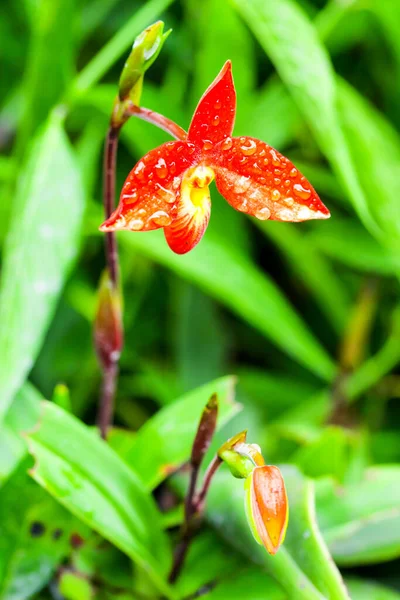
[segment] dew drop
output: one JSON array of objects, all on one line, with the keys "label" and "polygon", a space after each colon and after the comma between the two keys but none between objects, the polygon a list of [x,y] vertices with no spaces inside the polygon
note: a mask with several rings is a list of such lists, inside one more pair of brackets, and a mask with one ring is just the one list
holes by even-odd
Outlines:
[{"label": "dew drop", "polygon": [[155,166],[156,171],[157,175],[160,179],[164,179],[168,174],[168,168],[167,168],[165,160],[162,158],[160,158]]},{"label": "dew drop", "polygon": [[266,166],[269,164],[269,160],[268,158],[264,158],[262,161],[263,165]]},{"label": "dew drop", "polygon": [[144,225],[144,223],[142,219],[133,219],[129,224],[130,229],[134,231],[138,231],[142,229]]},{"label": "dew drop", "polygon": [[142,208],[140,209],[139,209],[137,213],[139,215],[137,216],[142,216],[146,215],[146,210]]},{"label": "dew drop", "polygon": [[270,218],[271,214],[270,210],[266,207],[263,208],[258,210],[255,213],[256,218],[260,219],[261,220],[266,220]]},{"label": "dew drop", "polygon": [[221,108],[222,104],[220,99],[218,99],[215,101],[214,108],[217,110]]},{"label": "dew drop", "polygon": [[143,170],[144,172],[145,167],[145,163],[142,161],[140,161],[137,165],[134,171],[134,173],[139,179],[143,179],[144,175]]},{"label": "dew drop", "polygon": [[290,177],[294,178],[296,177],[298,172],[296,168],[292,168],[289,174],[290,176]]},{"label": "dew drop", "polygon": [[271,194],[272,198],[274,201],[278,201],[280,199],[281,195],[279,191],[280,190],[274,189]]},{"label": "dew drop", "polygon": [[311,190],[306,189],[300,184],[294,184],[293,189],[294,193],[301,198],[305,200],[309,198],[311,194]]},{"label": "dew drop", "polygon": [[220,122],[220,118],[219,115],[215,115],[212,120],[212,125],[214,126],[218,126]]},{"label": "dew drop", "polygon": [[278,186],[281,185],[281,179],[279,178],[274,178],[274,184]]},{"label": "dew drop", "polygon": [[287,206],[292,207],[294,204],[294,199],[292,197],[288,197],[284,199],[284,202]]},{"label": "dew drop", "polygon": [[221,147],[222,151],[227,151],[231,149],[233,144],[232,138],[228,137],[222,142]]},{"label": "dew drop", "polygon": [[257,146],[256,142],[254,140],[248,139],[247,141],[246,139],[246,144],[242,145],[241,148],[242,153],[246,156],[250,156],[254,154],[256,152]]},{"label": "dew drop", "polygon": [[291,183],[291,181],[289,180],[285,180],[285,181],[284,183],[285,187],[289,187]]},{"label": "dew drop", "polygon": [[204,140],[203,145],[203,151],[210,151],[212,149],[213,145],[213,143],[209,140]]},{"label": "dew drop", "polygon": [[249,177],[241,176],[236,179],[234,187],[234,192],[238,194],[242,194],[246,192],[249,188],[251,183]]},{"label": "dew drop", "polygon": [[275,150],[271,148],[270,150],[270,154],[272,158],[272,164],[277,167],[278,165],[279,167],[281,163],[279,158]]},{"label": "dew drop", "polygon": [[177,190],[180,186],[180,184],[181,182],[179,177],[174,177],[172,185],[173,189]]},{"label": "dew drop", "polygon": [[167,226],[171,223],[172,219],[171,218],[165,211],[159,210],[150,216],[150,220],[154,221],[154,223],[163,227]]}]

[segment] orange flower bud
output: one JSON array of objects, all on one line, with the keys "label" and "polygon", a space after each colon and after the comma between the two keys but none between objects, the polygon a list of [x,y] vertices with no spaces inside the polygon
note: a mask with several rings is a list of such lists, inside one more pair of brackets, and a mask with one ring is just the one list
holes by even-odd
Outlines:
[{"label": "orange flower bud", "polygon": [[275,554],[284,540],[288,522],[288,501],[283,478],[278,468],[273,465],[256,466],[245,482],[245,506],[247,519],[254,537],[258,543],[264,545],[269,554]]}]

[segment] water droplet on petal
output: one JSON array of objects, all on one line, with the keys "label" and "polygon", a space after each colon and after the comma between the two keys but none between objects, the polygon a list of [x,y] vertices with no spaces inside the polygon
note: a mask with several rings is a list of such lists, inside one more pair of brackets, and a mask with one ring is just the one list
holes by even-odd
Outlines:
[{"label": "water droplet on petal", "polygon": [[294,199],[292,197],[288,197],[284,199],[285,204],[290,207],[292,207],[294,204]]},{"label": "water droplet on petal", "polygon": [[142,208],[140,209],[139,209],[137,213],[139,215],[137,216],[142,216],[146,215],[146,210]]},{"label": "water droplet on petal", "polygon": [[215,115],[212,120],[212,125],[214,126],[218,126],[220,122],[220,118],[219,115]]},{"label": "water droplet on petal", "polygon": [[281,185],[281,179],[279,178],[274,178],[274,184],[278,186]]},{"label": "water droplet on petal", "polygon": [[228,137],[221,143],[221,147],[222,151],[227,151],[231,149],[233,144],[232,138]]},{"label": "water droplet on petal", "polygon": [[138,231],[142,229],[144,225],[144,224],[143,220],[139,219],[135,219],[131,221],[130,221],[129,225],[130,229],[134,231]]},{"label": "water droplet on petal", "polygon": [[174,177],[172,185],[173,189],[177,190],[180,186],[181,181],[179,177]]},{"label": "water droplet on petal", "polygon": [[311,194],[311,190],[306,189],[300,184],[294,184],[293,189],[294,193],[301,198],[305,200],[309,198]]},{"label": "water droplet on petal", "polygon": [[272,164],[277,167],[278,166],[282,165],[281,164],[280,160],[276,152],[272,147],[270,150],[270,154],[272,158]]},{"label": "water droplet on petal", "polygon": [[172,219],[171,218],[165,211],[159,210],[152,214],[149,219],[153,221],[158,225],[162,226],[163,227],[167,226],[171,223]]},{"label": "water droplet on petal", "polygon": [[271,194],[272,198],[274,201],[278,201],[279,200],[281,196],[280,192],[276,189],[274,189]]},{"label": "water droplet on petal", "polygon": [[218,99],[215,101],[214,108],[217,110],[221,108],[222,104],[220,99]]},{"label": "water droplet on petal", "polygon": [[244,155],[246,156],[250,156],[254,154],[256,152],[257,146],[256,142],[254,140],[243,138],[247,142],[241,146],[241,150]]},{"label": "water droplet on petal", "polygon": [[285,180],[285,181],[284,183],[285,187],[289,187],[291,183],[291,181],[289,180]]},{"label": "water droplet on petal", "polygon": [[203,145],[203,151],[210,151],[213,147],[213,143],[209,140],[204,140]]},{"label": "water droplet on petal", "polygon": [[292,168],[289,174],[290,176],[290,177],[294,178],[296,177],[298,172],[296,168]]},{"label": "water droplet on petal", "polygon": [[249,189],[250,185],[250,178],[245,176],[239,176],[235,181],[234,192],[238,194],[240,194],[244,193]]},{"label": "water droplet on petal", "polygon": [[256,218],[260,219],[261,220],[266,220],[270,218],[271,214],[270,210],[266,207],[263,208],[258,210],[255,213]]},{"label": "water droplet on petal", "polygon": [[155,166],[156,171],[157,175],[160,179],[164,179],[168,174],[168,168],[167,168],[165,160],[162,158],[160,158]]},{"label": "water droplet on petal", "polygon": [[268,158],[264,158],[262,161],[263,165],[266,166],[269,164],[269,160]]}]

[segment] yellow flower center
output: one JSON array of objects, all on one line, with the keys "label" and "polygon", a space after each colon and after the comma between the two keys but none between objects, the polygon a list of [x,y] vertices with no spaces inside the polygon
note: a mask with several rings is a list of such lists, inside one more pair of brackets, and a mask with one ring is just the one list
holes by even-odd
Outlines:
[{"label": "yellow flower center", "polygon": [[214,170],[207,166],[200,165],[189,169],[188,169],[183,178],[181,186],[181,197],[184,204],[190,202],[195,207],[201,209],[208,205],[210,200],[209,185],[213,180],[215,176]]}]

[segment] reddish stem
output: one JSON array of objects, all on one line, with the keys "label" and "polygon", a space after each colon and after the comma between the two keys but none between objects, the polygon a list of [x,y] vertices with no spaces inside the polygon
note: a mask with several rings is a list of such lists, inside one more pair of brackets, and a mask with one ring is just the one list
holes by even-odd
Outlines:
[{"label": "reddish stem", "polygon": [[133,116],[153,124],[168,133],[177,140],[185,141],[187,138],[187,132],[173,121],[162,115],[149,109],[131,104],[126,108],[125,115]]}]

